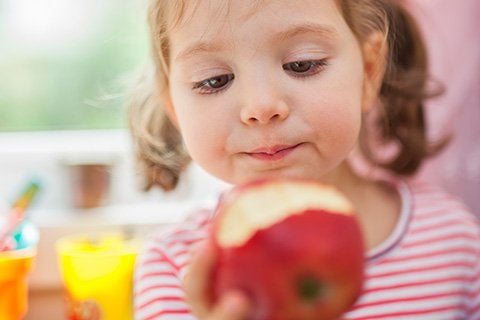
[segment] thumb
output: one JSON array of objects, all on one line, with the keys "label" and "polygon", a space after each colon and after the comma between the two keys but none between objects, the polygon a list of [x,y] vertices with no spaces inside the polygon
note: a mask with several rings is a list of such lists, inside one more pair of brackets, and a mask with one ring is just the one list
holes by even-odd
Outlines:
[{"label": "thumb", "polygon": [[215,307],[211,315],[211,320],[218,320],[222,319],[235,320],[243,320],[247,318],[251,312],[251,305],[246,295],[239,291],[233,291],[226,293]]}]

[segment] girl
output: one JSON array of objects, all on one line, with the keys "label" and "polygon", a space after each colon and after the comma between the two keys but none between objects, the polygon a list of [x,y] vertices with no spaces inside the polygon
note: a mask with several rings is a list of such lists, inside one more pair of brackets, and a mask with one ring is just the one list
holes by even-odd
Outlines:
[{"label": "girl", "polygon": [[[414,173],[425,158],[437,149],[426,142],[422,106],[427,91],[425,52],[413,22],[396,1],[390,0],[204,0],[200,1],[156,0],[149,9],[155,71],[152,89],[132,104],[132,128],[150,186],[157,184],[168,190],[173,189],[190,158],[213,175],[231,184],[242,183],[254,178],[278,176],[311,178],[334,185],[348,196],[356,207],[368,250],[364,291],[354,306],[344,315],[344,319],[480,319],[480,228],[473,215],[460,203],[448,195],[425,185],[407,183],[405,177]],[[198,245],[208,232],[212,210],[200,210],[183,224],[154,238],[139,259],[135,283],[136,319],[247,319],[253,307],[247,297],[240,292],[232,292],[216,302],[207,300],[208,276],[216,256],[205,246]],[[384,168],[381,178],[358,165],[357,145],[371,167]],[[191,258],[195,246],[198,253]]]}]

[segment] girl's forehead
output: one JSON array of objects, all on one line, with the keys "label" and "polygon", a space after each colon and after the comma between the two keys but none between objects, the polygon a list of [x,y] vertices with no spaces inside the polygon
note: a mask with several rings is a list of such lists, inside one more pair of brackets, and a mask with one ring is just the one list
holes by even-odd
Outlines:
[{"label": "girl's forehead", "polygon": [[[332,5],[338,8],[336,0],[235,0],[172,0],[170,7],[175,11],[171,12],[169,25],[172,30],[190,23],[194,20],[198,20],[200,16],[203,17],[203,26],[206,27],[210,25],[212,26],[216,23],[222,23],[235,22],[240,23],[250,19],[261,13],[267,12],[274,16],[286,12],[291,13],[298,12],[302,12],[301,6],[313,8],[316,7],[320,8],[326,5]],[[336,13],[340,14],[340,10]]]},{"label": "girl's forehead", "polygon": [[173,17],[173,24],[176,26],[186,22],[201,11],[207,12],[217,18],[226,18],[228,14],[237,11],[241,8],[245,19],[262,9],[265,4],[268,4],[269,0],[171,0],[172,5],[169,6],[175,12],[171,12],[171,17]]},{"label": "girl's forehead", "polygon": [[258,29],[267,28],[277,28],[289,23],[307,20],[314,21],[318,23],[330,23],[334,24],[343,23],[343,16],[335,0],[211,0],[191,0],[177,3],[182,5],[173,5],[175,12],[169,15],[168,32],[170,38],[175,37],[181,33],[185,33],[187,37],[214,35],[229,30],[234,33],[240,28],[248,24],[255,25]]}]

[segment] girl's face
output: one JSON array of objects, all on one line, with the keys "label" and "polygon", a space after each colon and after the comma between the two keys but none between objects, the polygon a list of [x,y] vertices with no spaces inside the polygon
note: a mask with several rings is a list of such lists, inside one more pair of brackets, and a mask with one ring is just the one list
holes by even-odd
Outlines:
[{"label": "girl's face", "polygon": [[271,0],[267,1],[249,0],[236,1],[214,0],[201,0],[189,5],[180,23],[170,35],[170,53],[169,96],[166,104],[171,116],[179,127],[191,157],[211,174],[231,183],[239,183],[253,178],[273,176],[288,176],[322,179],[338,176],[345,166],[340,166],[357,142],[361,123],[361,115],[372,101],[366,101],[364,94],[365,83],[364,66],[360,45],[344,20],[334,0]]}]

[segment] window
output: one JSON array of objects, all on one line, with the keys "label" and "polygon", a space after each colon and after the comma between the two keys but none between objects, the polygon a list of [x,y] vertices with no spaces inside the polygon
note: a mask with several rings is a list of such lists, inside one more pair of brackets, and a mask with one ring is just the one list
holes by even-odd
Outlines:
[{"label": "window", "polygon": [[144,0],[0,0],[0,132],[75,129],[103,129],[122,128],[126,126],[125,109],[126,86],[147,58],[148,50]]}]

